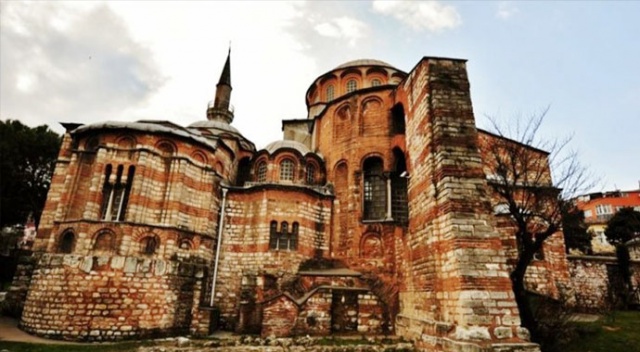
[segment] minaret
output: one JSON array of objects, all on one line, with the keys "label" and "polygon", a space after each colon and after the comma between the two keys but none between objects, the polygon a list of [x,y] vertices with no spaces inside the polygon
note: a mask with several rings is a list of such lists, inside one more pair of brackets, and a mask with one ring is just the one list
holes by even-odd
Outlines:
[{"label": "minaret", "polygon": [[207,111],[207,120],[219,120],[230,124],[233,120],[234,116],[233,111],[233,106],[230,105],[230,99],[232,87],[231,86],[230,59],[230,47],[229,50],[228,55],[222,72],[218,83],[216,87],[215,101],[209,103]]}]

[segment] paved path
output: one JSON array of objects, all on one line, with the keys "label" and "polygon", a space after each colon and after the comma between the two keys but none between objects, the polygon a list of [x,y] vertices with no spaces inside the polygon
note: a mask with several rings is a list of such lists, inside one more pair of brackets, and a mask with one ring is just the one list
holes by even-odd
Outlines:
[{"label": "paved path", "polygon": [[82,343],[63,341],[46,339],[34,336],[27,333],[17,328],[18,323],[16,319],[0,316],[0,346],[2,346],[2,341],[7,341],[22,342],[44,344],[60,344],[77,345]]}]

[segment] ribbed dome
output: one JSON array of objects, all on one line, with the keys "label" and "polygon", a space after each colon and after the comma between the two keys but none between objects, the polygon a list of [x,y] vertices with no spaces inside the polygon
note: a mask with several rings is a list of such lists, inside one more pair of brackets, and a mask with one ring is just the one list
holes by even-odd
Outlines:
[{"label": "ribbed dome", "polygon": [[357,59],[359,60],[355,60],[344,63],[336,67],[336,69],[351,67],[362,66],[381,66],[392,67],[393,69],[393,66],[387,63],[380,60],[370,59]]},{"label": "ribbed dome", "polygon": [[281,140],[270,143],[264,149],[268,151],[269,154],[273,154],[275,152],[280,149],[287,148],[294,149],[301,153],[302,157],[311,152],[309,148],[308,148],[303,144],[299,142],[291,140]]}]

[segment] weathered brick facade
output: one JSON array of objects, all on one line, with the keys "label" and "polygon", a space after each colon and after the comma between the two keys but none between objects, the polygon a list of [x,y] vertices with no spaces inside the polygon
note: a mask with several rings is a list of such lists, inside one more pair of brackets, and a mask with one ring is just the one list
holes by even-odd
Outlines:
[{"label": "weathered brick facade", "polygon": [[[455,351],[536,351],[520,321],[508,274],[516,253],[514,236],[492,208],[480,141],[495,138],[476,129],[464,60],[424,57],[408,74],[377,60],[361,60],[347,63],[316,78],[307,92],[308,119],[283,121],[284,139],[258,150],[231,126],[229,59],[218,84],[215,101],[207,111],[207,118],[185,128],[165,121],[111,122],[85,126],[68,124],[35,246],[35,266],[26,300],[22,328],[35,334],[67,339],[106,340],[186,332],[205,335],[212,324],[236,331],[281,336],[344,333],[392,333],[412,339],[420,349]],[[560,234],[545,245],[545,258],[533,264],[529,274],[531,289],[557,296],[569,277]]]}]

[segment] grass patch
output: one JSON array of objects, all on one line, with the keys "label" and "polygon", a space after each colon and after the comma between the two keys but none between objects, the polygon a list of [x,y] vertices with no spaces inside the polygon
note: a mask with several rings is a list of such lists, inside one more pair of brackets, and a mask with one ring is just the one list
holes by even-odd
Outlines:
[{"label": "grass patch", "polygon": [[566,348],[565,352],[635,352],[640,351],[640,312],[636,311],[618,311],[596,322],[590,323],[576,323],[578,337],[572,341],[570,345]]},{"label": "grass patch", "polygon": [[20,342],[0,341],[0,349],[6,349],[12,352],[90,352],[131,352],[136,351],[138,347],[150,344],[149,343],[136,341],[117,343],[111,343],[99,344],[101,343],[79,345],[57,344],[40,344]]}]

